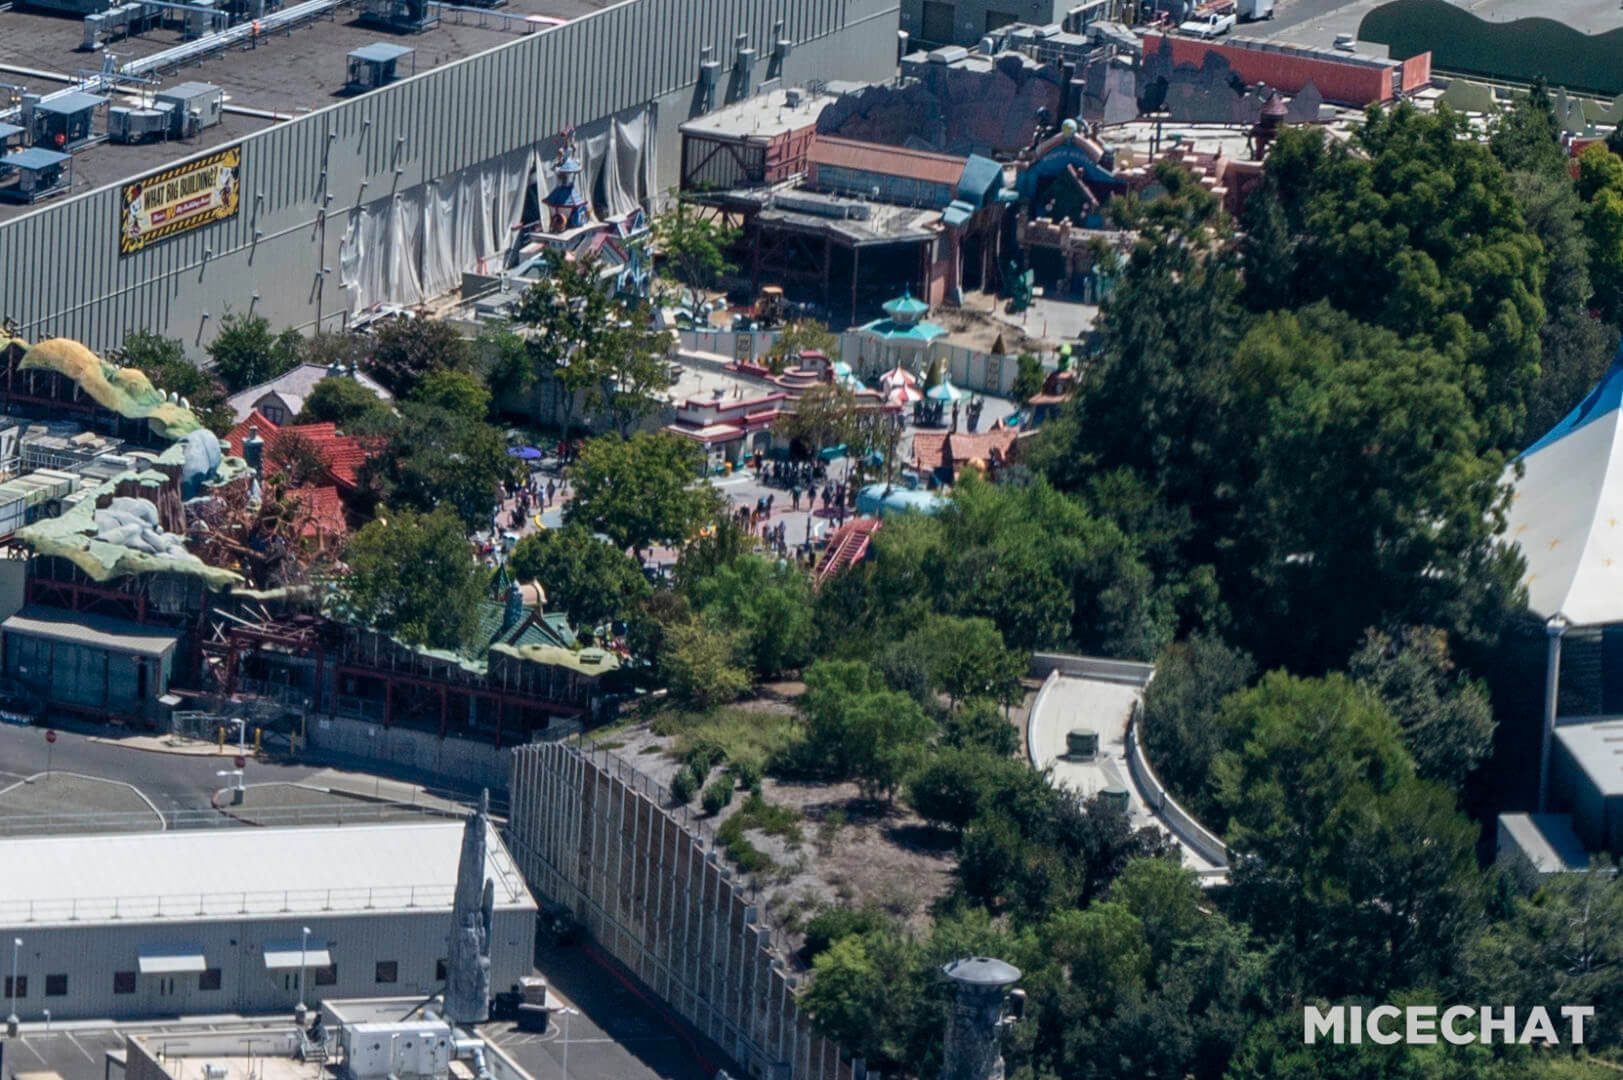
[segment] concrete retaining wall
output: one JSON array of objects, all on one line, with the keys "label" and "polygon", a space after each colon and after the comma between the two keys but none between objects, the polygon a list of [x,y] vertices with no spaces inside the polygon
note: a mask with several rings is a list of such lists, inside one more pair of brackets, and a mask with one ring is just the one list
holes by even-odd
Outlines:
[{"label": "concrete retaining wall", "polygon": [[1045,678],[1056,671],[1064,675],[1119,682],[1142,687],[1148,684],[1154,674],[1154,665],[1150,663],[1055,653],[1038,652],[1033,654],[1029,670],[1032,677]]},{"label": "concrete retaining wall", "polygon": [[337,717],[311,718],[306,729],[311,746],[328,753],[349,755],[412,769],[461,785],[472,783],[487,787],[494,793],[505,793],[509,786],[511,750],[461,738],[440,738],[437,734]]},{"label": "concrete retaining wall", "polygon": [[1137,735],[1143,713],[1141,704],[1135,708],[1126,736],[1128,765],[1134,781],[1144,799],[1160,814],[1179,840],[1215,865],[1226,867],[1228,863],[1227,846],[1181,806],[1158,780],[1144,753]]},{"label": "concrete retaining wall", "polygon": [[664,791],[626,763],[602,752],[589,755],[563,744],[532,744],[513,751],[512,803],[506,840],[532,891],[572,908],[601,947],[627,967],[660,999],[733,1056],[749,1076],[785,1080],[863,1080],[863,1062],[844,1060],[839,1046],[813,1032],[810,1018],[799,1007],[792,982],[773,953],[771,931],[761,923],[756,898],[737,881],[710,837],[684,820],[683,809],[668,810]]}]

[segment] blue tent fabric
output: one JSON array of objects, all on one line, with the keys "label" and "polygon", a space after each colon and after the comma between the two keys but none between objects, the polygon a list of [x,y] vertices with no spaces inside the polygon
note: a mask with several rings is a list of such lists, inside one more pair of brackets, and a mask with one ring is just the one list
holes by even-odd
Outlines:
[{"label": "blue tent fabric", "polygon": [[1525,458],[1575,432],[1590,423],[1605,416],[1623,404],[1623,346],[1620,346],[1608,371],[1578,406],[1535,443],[1524,451],[1521,457]]}]

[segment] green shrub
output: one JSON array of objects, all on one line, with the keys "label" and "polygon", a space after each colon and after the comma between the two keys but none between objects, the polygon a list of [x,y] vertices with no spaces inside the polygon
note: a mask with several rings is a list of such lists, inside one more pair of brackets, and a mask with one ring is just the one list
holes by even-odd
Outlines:
[{"label": "green shrub", "polygon": [[733,783],[731,778],[726,775],[719,777],[704,788],[702,795],[702,805],[705,813],[713,816],[730,803],[732,799]]},{"label": "green shrub", "polygon": [[670,789],[672,797],[679,803],[685,805],[690,803],[698,789],[698,784],[695,780],[690,769],[684,767],[679,770],[671,782]]},{"label": "green shrub", "polygon": [[808,963],[819,954],[841,939],[851,935],[863,935],[885,929],[885,920],[878,912],[870,908],[856,909],[831,905],[821,908],[807,923],[803,957]]},{"label": "green shrub", "polygon": [[759,789],[763,774],[763,764],[756,758],[743,758],[732,763],[732,769],[738,781],[739,786],[750,791],[755,791]]},{"label": "green shrub", "polygon": [[687,747],[682,754],[682,760],[689,767],[700,772],[707,777],[710,770],[726,761],[727,753],[724,747],[708,739],[700,738]]}]

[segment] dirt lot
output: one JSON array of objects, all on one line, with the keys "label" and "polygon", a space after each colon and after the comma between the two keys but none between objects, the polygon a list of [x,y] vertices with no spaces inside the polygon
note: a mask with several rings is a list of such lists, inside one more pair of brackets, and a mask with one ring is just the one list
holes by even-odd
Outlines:
[{"label": "dirt lot", "polygon": [[[955,862],[950,838],[931,828],[900,803],[887,807],[862,800],[855,783],[788,783],[766,776],[761,783],[762,795],[768,807],[787,809],[800,817],[786,835],[770,835],[759,827],[745,829],[746,841],[766,857],[766,864],[750,877],[764,898],[768,916],[790,949],[799,949],[804,922],[822,905],[838,902],[855,905],[876,904],[917,930],[928,926],[930,906],[951,889]],[[681,766],[674,754],[679,737],[656,735],[649,721],[595,734],[594,740],[668,789]],[[798,683],[781,683],[762,688],[762,696],[733,707],[781,724],[794,714],[790,699],[804,688]],[[690,805],[696,820],[718,830],[730,817],[745,812],[746,793],[737,791],[730,805],[713,817],[703,817],[696,797]]]}]

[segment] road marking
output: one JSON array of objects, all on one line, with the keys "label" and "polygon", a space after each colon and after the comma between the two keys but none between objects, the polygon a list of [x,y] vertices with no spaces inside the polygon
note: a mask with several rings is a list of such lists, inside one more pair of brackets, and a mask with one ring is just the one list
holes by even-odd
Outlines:
[{"label": "road marking", "polygon": [[37,1059],[43,1064],[47,1064],[46,1059],[41,1055],[30,1045],[26,1036],[20,1036],[17,1041]]},{"label": "road marking", "polygon": [[97,1059],[77,1041],[71,1033],[65,1033],[68,1039],[92,1064],[96,1063]]}]

